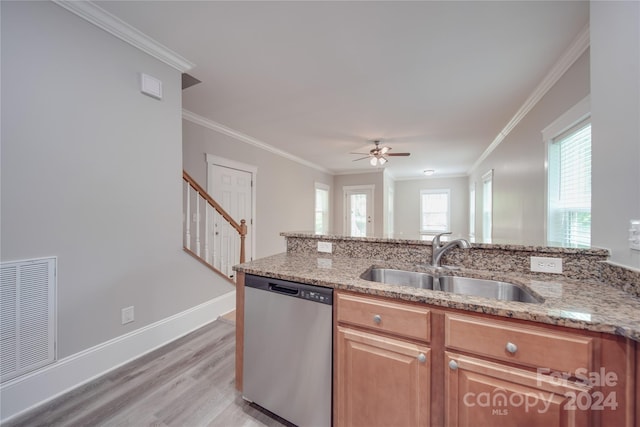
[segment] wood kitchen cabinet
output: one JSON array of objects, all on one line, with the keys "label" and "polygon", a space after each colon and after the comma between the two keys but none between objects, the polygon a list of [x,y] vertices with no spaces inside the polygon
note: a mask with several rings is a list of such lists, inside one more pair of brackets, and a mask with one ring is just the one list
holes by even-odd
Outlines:
[{"label": "wood kitchen cabinet", "polygon": [[573,333],[545,327],[539,327],[485,317],[454,313],[445,313],[445,417],[447,426],[508,426],[521,425],[547,427],[608,425],[615,426],[633,425],[633,414],[626,402],[630,402],[628,384],[632,384],[627,367],[634,350],[624,339],[600,338],[597,334]]},{"label": "wood kitchen cabinet", "polygon": [[336,311],[339,324],[335,338],[334,367],[334,425],[354,427],[389,426],[430,426],[431,351],[428,345],[430,312],[424,308],[341,294],[336,297]]},{"label": "wood kitchen cabinet", "polygon": [[343,292],[335,292],[334,379],[334,426],[517,426],[570,427],[605,426],[628,427],[639,426],[640,385],[640,357],[634,341],[615,335],[566,328],[390,299]]},{"label": "wood kitchen cabinet", "polygon": [[341,398],[337,399],[337,413],[336,426],[425,426],[429,426],[430,362],[430,349],[426,346],[395,339],[348,328],[338,327],[336,376],[337,380],[336,391]]},{"label": "wood kitchen cabinet", "polygon": [[548,376],[477,358],[447,352],[445,359],[449,368],[445,372],[446,418],[448,426],[474,426],[509,427],[513,426],[568,427],[581,427],[589,425],[590,414],[589,407],[579,410],[584,403],[583,394],[591,398],[591,388],[577,384],[571,381],[556,381]]}]

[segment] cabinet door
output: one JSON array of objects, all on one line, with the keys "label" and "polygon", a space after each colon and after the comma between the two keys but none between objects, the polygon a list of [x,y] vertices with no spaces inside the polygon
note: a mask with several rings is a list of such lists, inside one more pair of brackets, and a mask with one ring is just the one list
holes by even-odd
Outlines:
[{"label": "cabinet door", "polygon": [[509,366],[447,352],[445,359],[446,426],[485,426],[498,427],[502,426],[581,427],[590,425],[590,408],[593,404],[590,387]]},{"label": "cabinet door", "polygon": [[335,425],[352,427],[395,426],[428,426],[430,413],[430,375],[431,357],[429,347],[342,327],[338,327],[335,364],[335,398],[334,402],[336,409]]}]

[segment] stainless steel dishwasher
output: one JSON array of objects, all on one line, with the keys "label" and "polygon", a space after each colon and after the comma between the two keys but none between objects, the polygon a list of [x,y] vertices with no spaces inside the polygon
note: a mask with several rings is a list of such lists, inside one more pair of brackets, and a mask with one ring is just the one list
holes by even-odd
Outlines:
[{"label": "stainless steel dishwasher", "polygon": [[332,361],[332,311],[333,289],[251,275],[245,275],[245,299],[243,373],[243,397],[298,426],[318,427],[331,425]]}]

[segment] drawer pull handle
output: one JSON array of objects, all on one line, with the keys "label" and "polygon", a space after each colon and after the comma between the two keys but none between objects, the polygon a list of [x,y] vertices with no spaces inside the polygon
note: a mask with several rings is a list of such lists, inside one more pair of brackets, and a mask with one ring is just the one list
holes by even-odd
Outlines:
[{"label": "drawer pull handle", "polygon": [[420,353],[417,358],[417,360],[421,363],[425,363],[427,359],[425,354],[424,353]]},{"label": "drawer pull handle", "polygon": [[516,344],[509,342],[506,345],[506,351],[512,354],[514,354],[517,352],[518,348]]},{"label": "drawer pull handle", "polygon": [[374,323],[379,324],[381,323],[382,319],[380,315],[376,314],[377,315],[374,315],[373,319]]},{"label": "drawer pull handle", "polygon": [[456,361],[454,360],[452,360],[449,362],[449,366],[451,370],[456,370],[458,369],[458,365]]}]

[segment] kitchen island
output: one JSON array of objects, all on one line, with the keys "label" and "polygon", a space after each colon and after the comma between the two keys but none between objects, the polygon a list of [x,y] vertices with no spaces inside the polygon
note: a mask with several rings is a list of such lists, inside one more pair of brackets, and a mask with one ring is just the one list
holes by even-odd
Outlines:
[{"label": "kitchen island", "polygon": [[[242,389],[242,284],[245,273],[333,288],[336,296],[334,329],[334,425],[347,425],[367,421],[359,417],[357,408],[346,405],[348,394],[370,389],[353,385],[373,372],[361,372],[357,378],[346,374],[358,371],[345,366],[346,360],[353,356],[353,345],[368,346],[371,355],[380,358],[380,343],[385,342],[384,354],[391,354],[393,350],[415,345],[418,358],[428,367],[428,385],[421,385],[431,393],[427,412],[423,399],[399,412],[411,414],[408,424],[437,425],[463,425],[470,409],[460,401],[465,395],[458,391],[471,386],[467,380],[481,370],[486,378],[481,382],[495,388],[524,387],[522,381],[508,380],[506,376],[536,373],[535,379],[547,381],[564,370],[572,380],[577,374],[604,369],[616,376],[615,386],[606,390],[598,383],[591,384],[589,399],[596,390],[616,396],[615,407],[599,408],[584,404],[584,411],[563,411],[566,396],[585,395],[581,388],[554,390],[557,413],[553,420],[575,424],[581,422],[609,425],[634,425],[637,395],[634,390],[635,384],[636,342],[640,340],[640,299],[637,295],[636,272],[621,270],[606,263],[607,251],[497,245],[474,245],[470,251],[456,249],[443,261],[460,267],[445,274],[503,281],[523,286],[544,301],[539,304],[512,302],[375,282],[364,279],[360,276],[372,266],[439,274],[443,272],[425,264],[430,254],[430,242],[316,236],[303,233],[288,233],[287,252],[236,266],[238,273],[238,321],[237,388]],[[421,338],[403,336],[403,331],[358,321],[352,314],[355,306],[360,314],[372,306],[401,314],[408,308],[428,310],[423,317],[428,332]],[[530,256],[555,256],[563,258],[566,269],[563,275],[528,273],[526,259]],[[484,347],[484,343],[503,339],[522,339],[518,353]],[[530,356],[534,353],[552,355],[555,347],[567,360],[566,364]],[[490,419],[493,425],[515,422],[508,414],[497,411]],[[318,241],[333,243],[332,254],[321,253],[316,250]],[[406,376],[413,379],[420,368],[416,364]],[[467,342],[461,343],[455,338],[465,334]],[[376,402],[376,393],[371,391],[370,401]],[[541,368],[547,375],[541,378]]]}]

